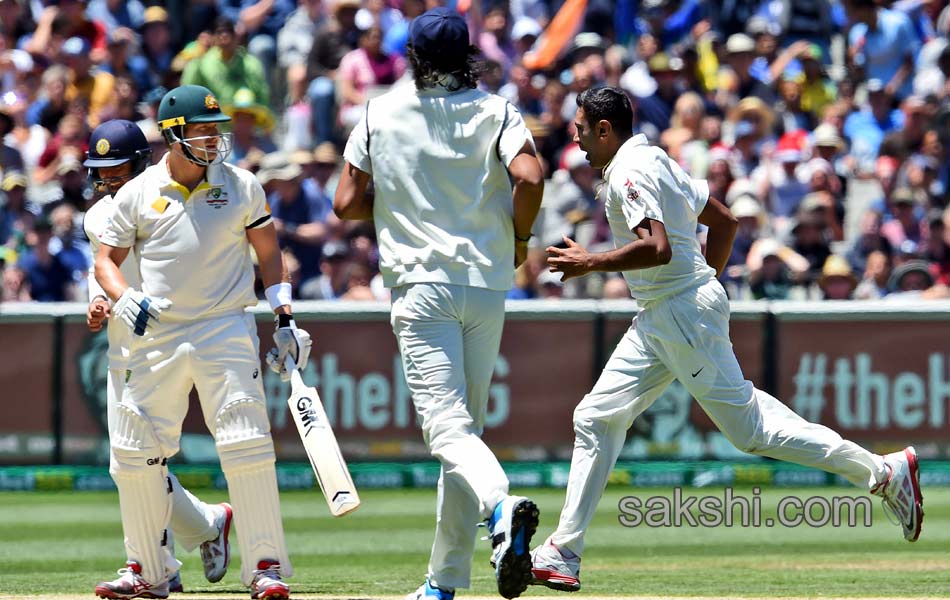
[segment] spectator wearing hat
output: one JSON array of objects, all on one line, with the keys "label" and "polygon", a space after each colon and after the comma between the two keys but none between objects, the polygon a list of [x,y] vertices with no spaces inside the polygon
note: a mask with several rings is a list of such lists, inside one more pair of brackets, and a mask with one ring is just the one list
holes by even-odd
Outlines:
[{"label": "spectator wearing hat", "polygon": [[921,222],[923,211],[914,194],[913,190],[905,187],[896,189],[890,201],[890,206],[893,212],[892,219],[885,221],[881,226],[881,233],[890,243],[894,247],[899,247],[905,240],[909,240],[918,246],[922,241]]},{"label": "spectator wearing hat", "polygon": [[44,302],[66,301],[76,299],[74,292],[74,277],[69,267],[62,262],[58,256],[51,253],[49,247],[52,236],[52,223],[46,217],[37,219],[33,230],[27,234],[28,251],[20,257],[16,268],[22,272],[25,292],[29,300]]},{"label": "spectator wearing hat", "polygon": [[887,297],[890,300],[913,300],[921,297],[922,293],[934,285],[934,278],[927,263],[921,260],[911,260],[895,267],[888,282],[889,293]]},{"label": "spectator wearing hat", "polygon": [[848,62],[863,73],[864,78],[881,80],[888,94],[902,100],[912,93],[912,78],[914,62],[920,49],[920,41],[908,16],[900,11],[880,8],[874,0],[846,0],[844,4],[851,27],[848,33]]},{"label": "spectator wearing hat", "polygon": [[324,218],[336,218],[332,213],[332,202],[335,189],[335,179],[339,174],[339,169],[342,163],[342,158],[333,144],[329,142],[324,142],[315,148],[308,163],[309,169],[305,167],[306,178],[302,184],[308,193],[322,198],[327,212]]},{"label": "spectator wearing hat", "polygon": [[231,116],[232,142],[232,150],[225,162],[247,168],[244,162],[249,152],[256,149],[265,154],[274,152],[278,149],[269,135],[274,126],[274,117],[269,108],[257,102],[253,92],[247,88],[240,88],[235,93],[231,104],[223,105],[222,111]]},{"label": "spectator wearing hat", "polygon": [[766,221],[766,215],[762,206],[756,197],[749,193],[743,193],[731,203],[730,210],[739,223],[729,258],[722,276],[721,280],[731,298],[738,298],[741,294],[741,290],[747,274],[747,266],[748,256],[753,244],[762,237],[763,231]]},{"label": "spectator wearing hat", "polygon": [[29,185],[28,177],[23,173],[18,171],[6,171],[0,183],[0,189],[3,193],[3,200],[0,204],[0,246],[10,248],[18,252],[26,249],[26,234],[33,229],[36,220],[40,214],[40,208],[33,202],[26,197],[26,191]]},{"label": "spectator wearing hat", "polygon": [[[566,168],[557,171],[552,177],[552,184],[550,193],[546,195],[542,204],[544,231],[540,241],[542,247],[562,243],[563,236],[568,236],[586,246],[599,240],[593,220],[598,213],[603,212],[603,206],[598,204],[595,186],[599,178],[596,170],[592,168],[585,157],[585,152],[575,145],[571,145],[565,152],[563,160]],[[584,235],[577,237],[582,230]]]},{"label": "spectator wearing hat", "polygon": [[850,300],[858,283],[847,260],[841,256],[832,254],[825,260],[818,283],[824,300]]},{"label": "spectator wearing hat", "polygon": [[250,54],[247,49],[239,44],[234,22],[224,17],[220,17],[214,22],[213,32],[215,45],[199,58],[187,64],[181,78],[182,85],[201,85],[212,91],[222,105],[232,105],[237,91],[245,87],[253,92],[256,102],[265,105],[270,104],[270,94],[268,82],[263,65],[258,58]]},{"label": "spectator wearing hat", "polygon": [[70,82],[66,89],[66,99],[71,102],[77,98],[89,103],[89,117],[88,126],[93,127],[97,126],[104,116],[108,117],[105,112],[112,102],[115,86],[114,76],[106,70],[94,68],[90,56],[90,43],[82,37],[75,36],[66,40],[62,47],[62,55],[65,66],[70,70]]},{"label": "spectator wearing hat", "polygon": [[560,273],[554,273],[547,269],[542,269],[538,274],[536,279],[538,292],[537,298],[547,300],[557,300],[565,297],[565,284]]},{"label": "spectator wearing hat", "polygon": [[[890,255],[880,250],[875,250],[868,254],[863,273],[863,277],[854,291],[853,298],[860,300],[875,300],[885,297],[889,291],[887,286],[891,271],[891,262]],[[849,258],[849,262],[853,268],[853,263]]]},{"label": "spectator wearing hat", "polygon": [[91,19],[104,25],[109,35],[119,28],[126,28],[137,32],[145,20],[145,8],[140,0],[90,0],[86,9],[86,15]]},{"label": "spectator wearing hat", "polygon": [[[261,64],[267,85],[282,88],[282,83],[275,77],[277,61],[277,36],[297,6],[296,0],[217,0],[218,15],[235,24],[238,33],[247,40],[247,52]],[[269,96],[257,96],[263,104],[268,105]]]},{"label": "spectator wearing hat", "polygon": [[819,277],[825,261],[831,253],[829,241],[828,228],[825,218],[820,214],[813,211],[806,211],[800,210],[791,230],[791,241],[789,247],[808,261],[807,283],[811,283]]},{"label": "spectator wearing hat", "polygon": [[311,115],[315,144],[335,140],[336,109],[335,100],[335,84],[336,72],[343,57],[349,52],[357,48],[360,32],[356,25],[356,14],[360,7],[360,0],[332,0],[332,14],[320,26],[315,35],[314,42],[307,59],[307,78],[310,82],[307,92],[311,107]]},{"label": "spectator wearing hat", "polygon": [[798,178],[796,171],[802,161],[802,148],[804,141],[804,133],[799,131],[794,133],[786,133],[778,141],[774,153],[754,170],[750,177],[756,185],[757,196],[766,199],[769,213],[783,222],[794,215],[802,199],[809,190],[809,186]]},{"label": "spectator wearing hat", "polygon": [[773,238],[762,238],[754,243],[749,251],[746,267],[748,271],[748,281],[753,300],[784,300],[805,295],[800,283],[807,280],[809,261]]},{"label": "spectator wearing hat", "polygon": [[846,145],[835,126],[829,123],[822,123],[815,128],[811,135],[812,154],[817,157],[823,159],[836,166],[836,173],[843,174],[837,167],[839,160],[844,159],[842,155],[846,149]]},{"label": "spectator wearing hat", "polygon": [[406,61],[402,56],[387,54],[382,48],[382,30],[378,25],[374,25],[360,32],[358,48],[347,53],[341,60],[337,73],[336,82],[340,104],[339,119],[346,133],[359,121],[365,110],[367,100],[380,94],[397,81],[406,72]]},{"label": "spectator wearing hat", "polygon": [[336,300],[346,293],[348,284],[347,269],[350,248],[345,242],[338,240],[330,240],[323,244],[319,261],[319,274],[308,279],[303,278],[299,291],[300,297],[304,299],[317,300]]},{"label": "spectator wearing hat", "polygon": [[729,36],[725,44],[726,58],[726,63],[733,74],[737,77],[736,92],[739,98],[757,97],[771,104],[775,99],[775,94],[771,87],[753,76],[751,69],[756,57],[756,45],[754,40],[744,33],[736,33]]},{"label": "spectator wearing hat", "polygon": [[910,156],[904,163],[901,179],[906,186],[911,189],[915,196],[923,200],[924,208],[934,206],[943,206],[943,202],[936,199],[942,199],[943,191],[937,183],[938,164],[936,159],[929,155],[921,153],[917,153]]},{"label": "spectator wearing hat", "polygon": [[658,52],[648,61],[649,73],[656,83],[656,90],[652,95],[638,99],[637,115],[640,121],[650,124],[661,132],[669,128],[674,106],[678,98],[683,91],[680,75],[683,65],[682,60],[677,57],[671,57],[664,52]]},{"label": "spectator wearing hat", "polygon": [[161,86],[170,87],[176,87],[177,82],[169,80],[169,73],[173,71],[172,66],[175,55],[168,13],[166,9],[161,6],[150,6],[144,10],[143,22],[137,30],[141,37],[141,51],[132,55],[129,60],[129,68],[134,74],[137,86],[143,93]]},{"label": "spectator wearing hat", "polygon": [[316,193],[313,188],[303,186],[303,170],[299,165],[290,161],[288,156],[283,153],[272,153],[264,157],[257,177],[268,192],[268,201],[281,247],[291,250],[301,264],[301,285],[320,274],[320,249],[327,237],[326,220],[331,208],[327,197]]}]

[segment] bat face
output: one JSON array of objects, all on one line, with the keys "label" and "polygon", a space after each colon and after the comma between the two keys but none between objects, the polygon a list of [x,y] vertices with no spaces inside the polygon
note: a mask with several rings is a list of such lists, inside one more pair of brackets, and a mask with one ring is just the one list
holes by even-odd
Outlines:
[{"label": "bat face", "polygon": [[295,369],[292,378],[294,391],[287,402],[319,485],[324,494],[331,512],[335,516],[343,516],[359,507],[360,500],[316,389],[304,385],[298,373]]}]

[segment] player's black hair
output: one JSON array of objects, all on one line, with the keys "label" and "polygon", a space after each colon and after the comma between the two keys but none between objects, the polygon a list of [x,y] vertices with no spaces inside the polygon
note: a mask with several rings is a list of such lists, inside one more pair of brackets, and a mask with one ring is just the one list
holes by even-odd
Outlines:
[{"label": "player's black hair", "polygon": [[431,57],[425,57],[418,54],[411,44],[407,44],[406,55],[412,68],[416,89],[420,90],[432,87],[439,83],[445,75],[451,75],[455,78],[455,82],[448,90],[453,91],[476,88],[479,77],[485,68],[483,62],[478,59],[482,51],[472,44],[465,55],[454,57],[440,57],[440,60],[435,60]]},{"label": "player's black hair", "polygon": [[602,120],[609,121],[619,137],[623,138],[632,136],[633,126],[633,110],[628,96],[623,90],[615,87],[598,87],[585,90],[578,95],[576,99],[577,106],[583,109],[589,125],[593,126]]}]

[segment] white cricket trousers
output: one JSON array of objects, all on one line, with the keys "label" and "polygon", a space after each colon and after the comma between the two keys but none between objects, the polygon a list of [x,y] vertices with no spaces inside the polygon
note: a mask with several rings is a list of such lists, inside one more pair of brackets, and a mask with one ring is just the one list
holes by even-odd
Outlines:
[{"label": "white cricket trousers", "polygon": [[580,556],[584,546],[584,535],[624,443],[627,431],[637,417],[652,404],[675,378],[679,380],[728,439],[742,451],[821,469],[843,476],[857,486],[870,488],[885,477],[884,459],[845,439],[825,426],[807,422],[774,397],[756,388],[743,377],[729,338],[729,302],[720,282],[713,280],[698,287],[645,305],[614,351],[592,391],[584,397],[574,411],[575,442],[564,508],[552,541]]},{"label": "white cricket trousers", "polygon": [[400,350],[405,376],[421,425],[424,439],[431,453],[442,464],[438,490],[436,531],[428,569],[431,584],[449,588],[469,587],[477,524],[488,518],[497,503],[508,494],[508,480],[496,457],[481,439],[493,370],[498,355],[504,319],[505,292],[465,286],[433,283],[420,283],[392,288],[391,322]]}]

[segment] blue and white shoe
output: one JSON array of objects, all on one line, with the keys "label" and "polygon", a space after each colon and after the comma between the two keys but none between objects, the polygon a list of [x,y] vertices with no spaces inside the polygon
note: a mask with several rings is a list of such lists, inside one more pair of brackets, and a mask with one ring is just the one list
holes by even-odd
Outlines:
[{"label": "blue and white shoe", "polygon": [[497,504],[488,522],[488,526],[493,549],[491,563],[494,568],[499,594],[508,599],[516,598],[525,591],[532,580],[532,561],[530,553],[530,542],[538,526],[539,510],[535,503],[526,497],[508,496]]},{"label": "blue and white shoe", "polygon": [[416,591],[407,595],[404,600],[454,600],[454,591],[448,591],[442,588],[431,586],[427,579]]}]

